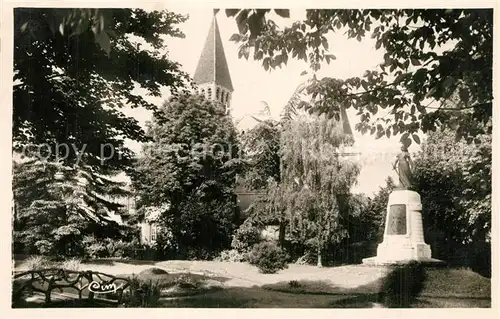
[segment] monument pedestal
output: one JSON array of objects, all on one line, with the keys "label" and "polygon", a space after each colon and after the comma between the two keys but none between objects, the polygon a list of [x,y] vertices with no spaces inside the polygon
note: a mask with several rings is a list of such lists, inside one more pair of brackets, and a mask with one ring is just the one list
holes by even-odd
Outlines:
[{"label": "monument pedestal", "polygon": [[422,206],[420,196],[417,192],[406,190],[395,190],[389,196],[383,242],[377,246],[377,256],[363,259],[364,264],[378,265],[391,264],[403,264],[412,261],[418,261],[426,263],[442,263],[442,261],[432,258],[430,245],[426,244],[424,238],[421,210],[422,212]]}]

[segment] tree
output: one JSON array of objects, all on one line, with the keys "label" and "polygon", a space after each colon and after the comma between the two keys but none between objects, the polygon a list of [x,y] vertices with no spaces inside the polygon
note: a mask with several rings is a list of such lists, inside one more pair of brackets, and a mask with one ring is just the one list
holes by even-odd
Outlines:
[{"label": "tree", "polygon": [[455,141],[455,132],[449,129],[432,132],[423,145],[422,151],[415,159],[415,170],[414,175],[416,189],[421,195],[424,207],[422,212],[426,240],[433,246],[433,256],[445,260],[452,265],[469,267],[485,276],[491,276],[491,245],[492,181],[491,177],[492,153],[492,136],[487,134],[477,136],[478,144],[469,144],[463,139]]},{"label": "tree", "polygon": [[347,199],[348,218],[347,222],[348,240],[348,244],[371,241],[375,241],[376,242],[381,218],[383,223],[383,211],[375,212],[369,210],[370,206],[370,198],[361,193],[362,194],[351,194]]},{"label": "tree", "polygon": [[[111,10],[102,9],[76,8],[71,9],[66,8],[64,9],[52,9],[44,11],[44,22],[49,29],[28,30],[33,38],[45,38],[50,30],[53,37],[56,33],[64,36],[66,33],[72,36],[80,35],[88,30],[89,26],[94,35],[95,41],[108,55],[110,51],[110,38],[113,34],[112,26],[113,18]],[[22,32],[26,31],[34,20],[32,20],[22,22],[21,29]]]},{"label": "tree", "polygon": [[304,112],[304,108],[308,103],[308,98],[306,89],[310,81],[305,81],[307,82],[302,83],[298,86],[285,105],[282,112],[280,122],[285,123],[294,119],[294,117],[307,115],[309,113]]},{"label": "tree", "polygon": [[[130,151],[123,147],[123,138],[145,142],[145,135],[135,119],[126,117],[120,109],[125,106],[140,107],[155,111],[157,107],[147,101],[134,90],[134,86],[145,89],[149,95],[159,96],[161,86],[168,86],[174,91],[184,85],[185,76],[180,70],[180,65],[160,53],[164,46],[163,35],[183,36],[181,32],[172,26],[185,21],[184,17],[165,11],[148,13],[139,9],[100,9],[110,26],[106,34],[110,34],[108,55],[97,44],[93,30],[96,25],[92,23],[93,14],[84,15],[86,9],[77,9],[76,13],[80,12],[80,19],[86,23],[78,25],[78,32],[71,32],[71,27],[64,24],[59,25],[59,32],[52,32],[52,22],[60,9],[28,8],[15,9],[14,72],[14,107],[13,136],[17,149],[33,144],[49,143],[51,148],[50,159],[54,159],[62,150],[55,150],[55,143],[81,146],[87,145],[84,152],[90,165],[94,165],[102,159],[100,145],[112,145],[115,149],[123,149],[123,161],[108,161],[109,167],[118,167],[131,157]],[[72,165],[76,160],[75,150],[71,149],[66,162]],[[140,50],[141,42],[146,48]]]},{"label": "tree", "polygon": [[[318,80],[314,76],[306,91],[314,99],[307,105],[303,105],[305,110],[338,118],[341,107],[356,109],[360,120],[355,129],[380,137],[401,134],[402,143],[420,142],[417,132],[421,130],[425,133],[442,126],[452,128],[456,133],[458,139],[463,136],[470,142],[478,135],[492,132],[491,118],[492,114],[493,9],[456,9],[438,10],[432,9],[360,10],[306,10],[306,20],[293,22],[290,26],[280,29],[270,17],[271,11],[262,9],[243,9],[239,10],[226,10],[226,16],[234,16],[239,28],[239,34],[234,34],[230,39],[241,44],[238,56],[261,61],[264,68],[268,70],[285,65],[290,57],[309,62],[312,70],[317,71],[324,62],[328,63],[336,57],[329,52],[328,33],[344,32],[348,37],[360,41],[369,35],[376,40],[376,50],[385,50],[384,59],[376,69],[366,71],[362,76],[345,79],[339,79],[328,77]],[[460,97],[460,103],[451,109],[443,106],[454,93]],[[387,109],[389,114],[385,118],[377,116],[379,109]],[[280,10],[277,14],[285,19],[289,17],[288,10]],[[431,105],[437,103],[437,108]]]},{"label": "tree", "polygon": [[[100,202],[96,202],[94,197],[97,190],[101,185],[94,185],[86,182],[81,170],[75,169],[64,169],[62,165],[49,162],[42,163],[38,159],[18,164],[14,163],[14,170],[13,189],[16,201],[13,232],[15,253],[59,255],[82,255],[84,247],[80,246],[84,235],[93,233],[102,237],[103,233],[110,237],[120,237],[120,227],[113,221],[108,218],[108,214],[111,209],[118,210],[119,204],[104,199]],[[115,188],[114,193],[126,192],[121,188],[121,183],[113,182]]]},{"label": "tree", "polygon": [[198,95],[181,94],[172,97],[164,104],[148,127],[148,135],[153,142],[142,147],[144,155],[138,160],[132,179],[139,196],[138,206],[160,206],[168,203],[169,208],[161,213],[161,222],[173,231],[181,251],[190,251],[194,253],[212,253],[229,246],[231,234],[237,211],[236,200],[234,190],[236,174],[241,171],[240,146],[237,139],[237,132],[231,120],[220,103],[209,101]]},{"label": "tree", "polygon": [[245,133],[242,137],[242,145],[244,149],[245,159],[245,183],[252,189],[261,190],[266,188],[270,180],[280,182],[280,138],[281,128],[278,122],[270,120],[259,122],[255,127]]},{"label": "tree", "polygon": [[381,222],[383,228],[383,211],[374,211],[370,210],[370,198],[361,193],[352,193],[344,197],[344,206],[341,211],[344,221],[344,225],[347,235],[339,242],[330,243],[326,248],[330,260],[333,264],[360,263],[364,257],[373,256],[374,249],[379,242],[378,233]]},{"label": "tree", "polygon": [[415,158],[415,179],[416,189],[421,195],[424,203],[423,216],[427,229],[443,232],[445,236],[444,240],[453,241],[460,243],[484,242],[489,240],[491,229],[491,202],[492,190],[491,167],[491,144],[492,138],[489,134],[478,136],[481,144],[475,145],[470,145],[463,139],[456,143],[453,131],[448,129],[429,134],[427,141],[423,145],[421,153]]},{"label": "tree", "polygon": [[282,136],[282,180],[279,190],[280,196],[276,196],[275,203],[285,216],[288,222],[289,233],[291,237],[316,251],[318,267],[322,265],[322,251],[329,242],[338,242],[348,235],[345,228],[347,215],[346,206],[351,186],[355,183],[359,170],[356,164],[341,158],[336,151],[343,145],[352,143],[352,137],[343,134],[341,125],[337,121],[314,117],[291,121],[287,125]]},{"label": "tree", "polygon": [[[166,11],[145,12],[139,9],[72,9],[16,8],[14,12],[14,69],[13,102],[13,152],[38,161],[35,166],[52,165],[55,169],[44,171],[47,176],[37,176],[53,183],[56,174],[62,174],[62,179],[76,189],[82,183],[87,186],[83,187],[85,201],[93,210],[80,210],[87,220],[92,220],[97,216],[103,222],[104,211],[112,210],[118,213],[120,206],[113,202],[109,197],[128,194],[120,183],[114,182],[111,176],[130,169],[134,153],[124,145],[124,140],[147,141],[146,135],[136,119],[128,117],[121,111],[124,106],[141,107],[156,112],[157,107],[149,102],[133,88],[141,88],[150,95],[159,96],[161,86],[167,86],[175,93],[177,89],[184,87],[186,76],[180,69],[180,65],[161,52],[165,47],[164,36],[183,37],[175,25],[184,21],[185,17]],[[31,175],[15,169],[15,178],[27,187],[21,192],[15,192],[15,198],[19,210],[34,213],[32,205],[40,198],[53,198],[48,185],[40,190]],[[38,211],[48,215],[51,209],[46,209],[38,203]],[[24,165],[22,169],[30,170],[29,165]]]},{"label": "tree", "polygon": [[390,193],[396,188],[396,184],[391,177],[387,177],[385,186],[379,188],[378,192],[371,198],[370,198],[368,207],[366,210],[366,214],[370,216],[374,224],[371,238],[378,240],[380,242],[382,239],[386,220],[385,222],[388,201]]},{"label": "tree", "polygon": [[[280,138],[283,130],[287,123],[301,116],[308,116],[299,109],[306,103],[307,98],[305,91],[308,82],[300,84],[291,96],[283,108],[279,121],[272,120],[262,120],[255,118],[259,123],[242,136],[244,151],[246,158],[246,183],[250,188],[259,189],[263,189],[271,181],[270,178],[279,183],[280,181]],[[269,114],[269,106],[264,101],[266,114]]]}]

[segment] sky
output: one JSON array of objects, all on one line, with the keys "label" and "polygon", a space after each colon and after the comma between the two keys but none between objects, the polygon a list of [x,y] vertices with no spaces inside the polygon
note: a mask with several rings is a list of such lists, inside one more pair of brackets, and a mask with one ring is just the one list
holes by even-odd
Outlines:
[{"label": "sky", "polygon": [[[231,113],[236,120],[248,114],[257,113],[263,108],[263,101],[269,105],[272,117],[278,118],[282,109],[297,87],[312,74],[306,62],[289,59],[287,66],[270,71],[265,71],[260,62],[238,58],[238,45],[228,39],[238,30],[234,18],[227,18],[222,10],[216,15],[234,89],[231,104]],[[392,164],[400,148],[399,137],[383,138],[376,140],[374,136],[354,131],[355,146],[362,154],[353,160],[360,162],[361,170],[357,184],[352,191],[371,195],[385,184],[385,180],[389,175],[397,181],[397,174],[392,169]],[[375,41],[368,37],[359,42],[354,39],[349,39],[341,33],[330,35],[328,39],[330,50],[337,58],[328,65],[325,63],[317,74],[319,79],[325,76],[340,78],[362,76],[365,70],[374,69],[383,61],[383,51],[375,49]],[[207,6],[189,7],[177,4],[164,9],[189,15],[189,19],[178,27],[186,34],[184,39],[166,38],[167,50],[171,59],[180,63],[185,71],[193,75],[205,41],[213,16],[213,10]],[[290,19],[275,18],[275,22],[282,26],[304,17],[305,10],[290,10]],[[152,116],[147,111],[135,109],[126,113],[137,118],[142,125]],[[358,119],[352,109],[347,111],[353,131]],[[148,98],[151,102],[160,105],[169,94],[166,90],[161,98]],[[414,144],[408,149],[412,153],[418,151],[420,146]],[[130,144],[135,151],[139,151],[141,146]],[[300,75],[305,70],[309,70],[308,75]]]}]

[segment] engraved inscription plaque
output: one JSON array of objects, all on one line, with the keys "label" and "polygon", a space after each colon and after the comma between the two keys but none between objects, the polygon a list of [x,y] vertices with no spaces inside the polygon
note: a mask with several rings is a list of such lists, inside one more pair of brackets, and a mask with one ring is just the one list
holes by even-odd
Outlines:
[{"label": "engraved inscription plaque", "polygon": [[405,235],[407,231],[406,220],[406,205],[402,204],[390,205],[389,211],[388,224],[387,235]]}]

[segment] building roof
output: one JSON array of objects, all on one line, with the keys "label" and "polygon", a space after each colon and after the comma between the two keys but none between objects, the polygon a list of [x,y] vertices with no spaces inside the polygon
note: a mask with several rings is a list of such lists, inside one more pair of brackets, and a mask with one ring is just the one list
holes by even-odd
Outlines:
[{"label": "building roof", "polygon": [[198,84],[210,83],[214,82],[232,92],[234,90],[233,87],[229,71],[217,22],[215,15],[214,15],[208,35],[195,72],[194,77],[194,82]]},{"label": "building roof", "polygon": [[352,137],[353,137],[353,133],[352,130],[346,110],[344,107],[341,107],[341,120],[343,129],[343,133],[351,136]]}]

